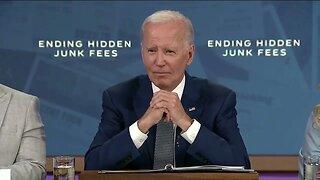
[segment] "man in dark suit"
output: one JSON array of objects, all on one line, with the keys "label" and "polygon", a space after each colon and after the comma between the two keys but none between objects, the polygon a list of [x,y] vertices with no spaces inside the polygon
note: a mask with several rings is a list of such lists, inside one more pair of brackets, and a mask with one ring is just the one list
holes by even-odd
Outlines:
[{"label": "man in dark suit", "polygon": [[225,165],[240,165],[250,169],[250,164],[245,146],[239,131],[236,116],[236,94],[231,90],[203,79],[192,77],[186,73],[186,67],[192,63],[195,49],[193,28],[190,20],[178,12],[174,11],[158,11],[146,18],[141,29],[142,38],[141,49],[143,62],[148,75],[139,76],[108,89],[103,93],[103,111],[98,131],[85,157],[85,169],[153,169],[156,136],[158,123],[162,120],[168,123],[172,123],[175,130],[174,145],[174,163],[176,167],[212,164]]}]

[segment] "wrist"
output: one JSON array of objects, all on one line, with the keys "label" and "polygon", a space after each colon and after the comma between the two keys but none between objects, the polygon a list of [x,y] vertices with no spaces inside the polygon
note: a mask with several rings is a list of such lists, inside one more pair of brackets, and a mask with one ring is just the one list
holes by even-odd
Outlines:
[{"label": "wrist", "polygon": [[182,132],[186,132],[192,124],[194,120],[189,117],[184,121],[183,121],[182,125],[180,127],[182,130]]},{"label": "wrist", "polygon": [[139,119],[137,123],[138,129],[145,134],[147,134],[148,131],[151,126],[146,123],[147,121],[142,120],[144,119]]}]

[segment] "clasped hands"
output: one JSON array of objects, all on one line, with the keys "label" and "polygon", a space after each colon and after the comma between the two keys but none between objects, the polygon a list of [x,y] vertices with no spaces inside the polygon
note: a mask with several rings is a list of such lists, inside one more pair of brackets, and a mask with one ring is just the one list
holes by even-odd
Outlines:
[{"label": "clasped hands", "polygon": [[160,122],[160,121],[163,117],[164,113],[165,114],[164,121],[167,122],[171,122],[175,124],[181,128],[184,133],[192,124],[192,120],[185,112],[177,93],[165,91],[166,90],[161,90],[155,93],[154,93],[149,106],[147,110],[144,114],[138,121],[138,127],[143,133],[147,133],[150,128],[154,125]]}]

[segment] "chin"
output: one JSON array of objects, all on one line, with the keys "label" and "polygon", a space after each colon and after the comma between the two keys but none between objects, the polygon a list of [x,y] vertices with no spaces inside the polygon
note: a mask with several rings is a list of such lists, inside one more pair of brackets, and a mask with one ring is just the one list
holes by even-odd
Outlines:
[{"label": "chin", "polygon": [[161,82],[159,81],[155,81],[154,84],[161,89],[164,89],[168,86],[167,83]]},{"label": "chin", "polygon": [[157,76],[154,76],[154,77],[150,79],[155,85],[161,89],[167,89],[170,85],[170,79],[168,77],[164,77],[160,76],[161,77]]}]

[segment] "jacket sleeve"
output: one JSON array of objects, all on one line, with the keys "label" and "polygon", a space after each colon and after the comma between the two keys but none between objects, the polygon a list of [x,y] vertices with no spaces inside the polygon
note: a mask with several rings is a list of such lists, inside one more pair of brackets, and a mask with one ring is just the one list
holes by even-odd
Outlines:
[{"label": "jacket sleeve", "polygon": [[126,166],[132,161],[140,155],[138,150],[135,146],[130,136],[128,127],[125,127],[122,115],[115,107],[112,98],[108,92],[109,91],[105,91],[103,95],[103,111],[100,122],[98,131],[95,136],[85,156],[85,169],[88,170],[115,169],[122,169]]},{"label": "jacket sleeve", "polygon": [[236,102],[236,97],[234,92],[230,91],[221,104],[220,109],[217,114],[214,120],[211,121],[215,123],[214,124],[212,129],[202,125],[194,142],[190,146],[187,152],[197,159],[203,164],[231,165],[242,166],[246,168],[250,168],[250,163],[246,149],[239,130],[236,117],[237,113],[235,108]]},{"label": "jacket sleeve", "polygon": [[16,180],[20,179],[35,180],[45,179],[46,173],[45,167],[46,155],[45,137],[44,130],[44,126],[41,119],[39,112],[39,101],[37,97],[32,97],[28,104],[25,120],[25,125],[21,140],[20,145],[16,159],[13,165],[6,167],[0,167],[3,168],[11,168],[11,179]]}]

